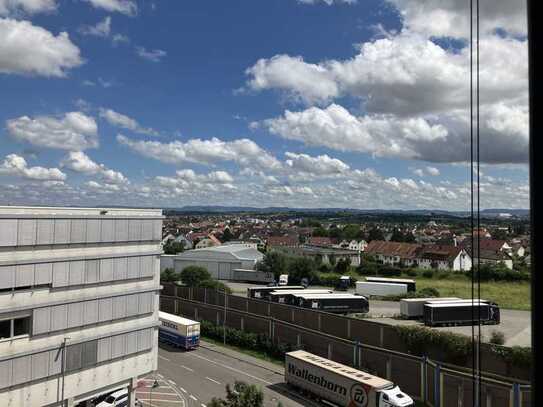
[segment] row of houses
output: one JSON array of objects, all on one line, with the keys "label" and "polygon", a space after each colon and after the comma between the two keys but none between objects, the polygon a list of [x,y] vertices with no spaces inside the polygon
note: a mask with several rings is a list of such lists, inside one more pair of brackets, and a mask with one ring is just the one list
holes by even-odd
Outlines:
[{"label": "row of houses", "polygon": [[[472,250],[471,246],[468,241],[463,245],[427,245],[374,240],[365,248],[365,253],[372,255],[381,263],[397,266],[416,267],[426,269],[431,269],[461,271],[471,270],[473,254],[477,255],[477,250]],[[480,243],[478,257],[481,264],[504,264],[509,270],[513,269],[513,260],[510,253],[510,248],[505,241],[482,239]]]}]

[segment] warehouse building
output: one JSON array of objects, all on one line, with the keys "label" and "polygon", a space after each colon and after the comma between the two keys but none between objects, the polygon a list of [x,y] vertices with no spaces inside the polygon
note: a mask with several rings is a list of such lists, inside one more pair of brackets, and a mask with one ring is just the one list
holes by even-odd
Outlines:
[{"label": "warehouse building", "polygon": [[128,387],[131,407],[135,394],[134,390],[138,378],[157,369],[157,340],[160,242],[163,216],[161,210],[15,207],[0,207],[0,405],[4,407],[71,406],[115,389]]},{"label": "warehouse building", "polygon": [[205,267],[214,279],[227,280],[234,279],[234,269],[254,270],[257,262],[263,259],[263,254],[256,249],[248,247],[243,244],[233,244],[186,251],[175,256],[174,260],[174,266],[176,271],[181,272],[185,267],[193,265]]}]

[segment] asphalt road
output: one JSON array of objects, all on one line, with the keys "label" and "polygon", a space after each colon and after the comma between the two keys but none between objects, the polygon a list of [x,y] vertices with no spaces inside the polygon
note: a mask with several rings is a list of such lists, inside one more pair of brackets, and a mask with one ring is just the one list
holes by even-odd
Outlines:
[{"label": "asphalt road", "polygon": [[[505,345],[510,346],[531,346],[531,311],[524,311],[501,309],[500,311],[501,321],[499,325],[492,325],[482,326],[481,333],[483,341],[488,341],[493,331],[503,332],[505,339]],[[364,317],[370,317],[372,320],[391,325],[425,325],[417,321],[405,320],[393,318],[400,314],[400,307],[399,302],[370,300],[370,312]],[[259,284],[252,284],[232,282],[226,282],[232,289],[234,294],[242,296],[246,296],[246,291],[248,287],[256,286]],[[464,326],[460,327],[437,327],[432,329],[442,330],[471,336],[471,326]],[[328,288],[330,287],[311,286],[311,288]],[[352,288],[348,292],[355,292]]]},{"label": "asphalt road", "polygon": [[[284,375],[282,367],[221,347],[202,341],[199,348],[188,352],[160,343],[157,375],[149,376],[146,382],[148,386],[156,377],[159,381],[159,387],[153,389],[152,402],[147,394],[138,393],[137,397],[150,407],[204,407],[214,397],[225,397],[226,393],[225,386],[239,380],[258,385],[262,388],[265,398],[264,405],[268,407],[277,407],[280,401],[284,407],[316,406],[315,404],[289,391],[284,383]],[[178,397],[174,399],[172,393],[176,393]]]}]

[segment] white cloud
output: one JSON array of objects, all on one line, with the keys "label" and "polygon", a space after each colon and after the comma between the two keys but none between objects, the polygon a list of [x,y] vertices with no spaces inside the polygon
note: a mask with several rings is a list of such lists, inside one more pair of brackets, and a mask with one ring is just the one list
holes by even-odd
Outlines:
[{"label": "white cloud", "polygon": [[[333,104],[324,109],[314,107],[298,112],[286,111],[282,117],[266,120],[261,123],[272,133],[287,139],[300,141],[309,146],[322,146],[341,151],[353,151],[366,153],[379,157],[385,157],[422,160],[433,162],[464,162],[469,159],[469,112],[458,110],[431,120],[420,117],[403,118],[391,115],[378,115],[354,116],[341,106]],[[481,147],[481,161],[485,163],[526,163],[528,158],[528,108],[498,104],[481,107],[480,139]]]},{"label": "white cloud", "polygon": [[425,169],[428,174],[432,176],[436,176],[440,175],[440,170],[434,167],[427,166]]},{"label": "white cloud", "polygon": [[92,190],[97,193],[104,194],[109,194],[113,192],[117,192],[121,191],[121,187],[119,185],[115,184],[99,183],[95,181],[89,181],[85,183],[85,187],[86,186]]},{"label": "white cloud", "polygon": [[[311,104],[322,104],[342,96],[352,96],[361,100],[366,111],[373,113],[383,113],[406,115],[440,113],[469,106],[469,47],[464,47],[458,53],[441,47],[423,36],[409,32],[360,44],[359,54],[349,60],[331,60],[313,64],[304,62],[301,57],[278,55],[269,59],[262,59],[245,71],[248,76],[247,86],[254,90],[275,89],[283,91],[290,97]],[[480,40],[481,60],[480,82],[481,84],[481,104],[494,103],[498,101],[527,101],[528,90],[527,83],[527,42],[487,35]]]},{"label": "white cloud", "polygon": [[104,118],[107,122],[114,126],[123,128],[128,129],[137,133],[156,136],[160,135],[159,132],[151,128],[145,128],[139,125],[137,121],[127,116],[117,112],[111,109],[100,108],[100,117]]},{"label": "white cloud", "polygon": [[318,65],[306,63],[301,57],[291,57],[287,55],[277,55],[270,59],[261,59],[253,66],[246,70],[246,74],[250,76],[247,86],[251,89],[257,91],[268,89],[277,89],[286,91],[291,97],[301,100],[308,104],[327,101],[338,96],[339,92],[338,85],[330,73],[325,67]]},{"label": "white cloud", "polygon": [[138,10],[135,2],[128,0],[84,0],[90,3],[94,7],[103,9],[110,12],[118,12],[124,14],[128,16],[135,16]]},{"label": "white cloud", "polygon": [[166,51],[158,49],[152,50],[147,50],[143,47],[135,47],[137,55],[143,58],[153,62],[160,62],[162,58],[166,56],[167,55]]},{"label": "white cloud", "polygon": [[416,175],[420,177],[422,177],[426,174],[424,174],[424,170],[422,169],[413,169],[412,172]]},{"label": "white cloud", "polygon": [[65,114],[63,118],[58,118],[50,116],[39,116],[32,118],[24,116],[14,119],[7,120],[6,127],[9,135],[17,141],[27,142],[36,146],[66,150],[79,151],[90,148],[97,148],[99,144],[96,121],[91,117],[81,112],[70,112]]},{"label": "white cloud", "polygon": [[102,37],[108,37],[111,32],[111,18],[112,17],[108,16],[104,18],[104,20],[99,22],[93,26],[82,26],[79,30],[82,34],[87,35]]},{"label": "white cloud", "polygon": [[[470,3],[463,0],[387,0],[398,8],[405,27],[411,30],[419,32],[429,36],[444,36],[460,38],[469,38],[470,32],[469,21],[470,11]],[[516,35],[525,35],[527,31],[527,13],[525,1],[498,0],[480,0],[480,30],[482,34],[490,33],[500,28]]]},{"label": "white cloud", "polygon": [[69,69],[80,66],[83,62],[80,56],[80,49],[71,42],[67,33],[62,32],[56,36],[45,29],[34,25],[28,21],[21,21],[0,18],[0,74],[35,75],[49,77],[65,77]]},{"label": "white cloud", "polygon": [[128,36],[121,34],[117,33],[112,36],[112,42],[114,46],[116,46],[120,44],[125,43],[125,44],[130,43],[130,40]]},{"label": "white cloud", "polygon": [[167,143],[163,143],[155,141],[139,141],[130,139],[122,135],[118,135],[117,140],[119,143],[142,155],[167,163],[174,164],[181,164],[189,162],[209,165],[213,165],[219,162],[230,161],[235,162],[244,167],[259,168],[269,170],[277,170],[281,168],[281,164],[277,159],[261,148],[251,140],[247,139],[239,139],[231,141],[224,141],[217,138],[213,138],[209,140],[191,139],[184,143],[179,141],[175,141]]},{"label": "white cloud", "polygon": [[88,175],[98,175],[105,181],[112,184],[123,184],[128,183],[127,178],[120,172],[109,169],[103,164],[99,164],[95,162],[83,152],[78,151],[76,152],[69,152],[67,156],[61,161],[61,167],[65,167],[77,172],[79,172]]},{"label": "white cloud", "polygon": [[287,167],[291,169],[295,173],[304,173],[319,176],[331,176],[343,174],[350,169],[349,165],[338,159],[329,157],[328,155],[320,155],[316,157],[313,157],[306,154],[297,154],[286,151],[285,156],[289,159],[285,161]]},{"label": "white cloud", "polygon": [[57,168],[46,168],[38,166],[32,167],[28,167],[26,160],[22,157],[15,154],[8,154],[0,166],[0,175],[12,175],[34,180],[46,180],[63,181],[67,178],[65,174]]},{"label": "white cloud", "polygon": [[32,15],[34,14],[51,12],[56,10],[57,5],[55,0],[0,0],[0,16],[17,16],[23,14],[27,14]]}]

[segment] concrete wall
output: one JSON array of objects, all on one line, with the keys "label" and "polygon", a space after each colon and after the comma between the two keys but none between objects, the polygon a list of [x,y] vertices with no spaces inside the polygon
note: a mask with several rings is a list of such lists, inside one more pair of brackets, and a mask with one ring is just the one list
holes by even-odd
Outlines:
[{"label": "concrete wall", "polygon": [[64,387],[64,398],[77,402],[132,383],[133,379],[155,370],[157,366],[159,263],[162,216],[159,210],[142,210],[106,209],[104,214],[97,208],[40,208],[0,207],[0,289],[0,319],[30,316],[30,329],[28,333],[0,342],[0,405],[14,407],[59,405]]}]

